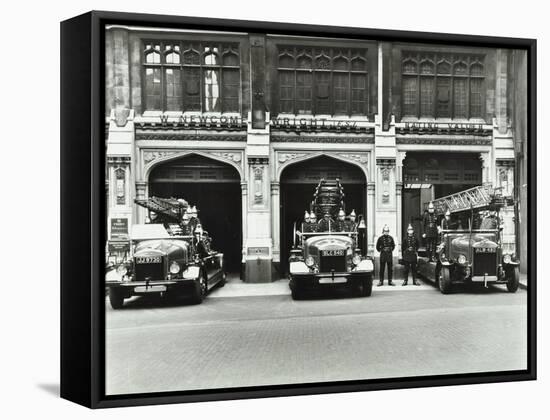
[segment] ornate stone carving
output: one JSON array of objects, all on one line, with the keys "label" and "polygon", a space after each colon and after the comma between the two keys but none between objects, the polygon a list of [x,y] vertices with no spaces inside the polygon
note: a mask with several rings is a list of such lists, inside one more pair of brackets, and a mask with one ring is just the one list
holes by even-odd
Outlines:
[{"label": "ornate stone carving", "polygon": [[389,158],[379,158],[381,159],[377,159],[377,165],[383,168],[391,169],[391,168],[395,167],[396,164],[395,159]]},{"label": "ornate stone carving", "polygon": [[147,164],[153,161],[154,160],[167,156],[173,155],[177,153],[179,153],[175,151],[144,151],[143,154],[143,158],[145,163]]},{"label": "ornate stone carving", "polygon": [[110,164],[129,164],[131,160],[130,156],[107,156],[107,162]]},{"label": "ornate stone carving", "polygon": [[292,160],[303,157],[307,155],[306,153],[278,153],[278,159],[279,163],[283,163],[287,161]]},{"label": "ornate stone carving", "polygon": [[242,154],[239,152],[211,152],[210,154],[227,159],[232,161],[236,163],[240,163],[242,159]]},{"label": "ornate stone carving", "polygon": [[139,131],[136,135],[136,140],[154,140],[167,141],[171,140],[184,141],[229,141],[246,142],[246,135],[223,134],[188,134],[176,133],[148,132],[144,133]]},{"label": "ornate stone carving", "polygon": [[251,165],[268,165],[269,163],[269,159],[266,157],[249,157],[248,160],[248,164]]},{"label": "ornate stone carving", "polygon": [[366,164],[368,161],[368,156],[365,154],[339,154],[339,156],[343,157],[346,159],[353,160],[362,164]]},{"label": "ornate stone carving", "polygon": [[450,138],[431,138],[409,137],[396,137],[396,144],[410,144],[433,145],[492,145],[492,138],[464,138],[460,139]]},{"label": "ornate stone carving", "polygon": [[344,143],[367,144],[374,144],[374,136],[363,136],[359,137],[355,136],[333,136],[329,137],[325,136],[320,137],[314,136],[291,136],[271,135],[271,142],[292,142],[315,143]]}]

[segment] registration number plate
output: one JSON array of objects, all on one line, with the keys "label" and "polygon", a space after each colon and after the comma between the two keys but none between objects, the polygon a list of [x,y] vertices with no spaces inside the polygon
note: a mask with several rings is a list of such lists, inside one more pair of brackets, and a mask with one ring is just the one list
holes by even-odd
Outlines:
[{"label": "registration number plate", "polygon": [[496,253],[496,248],[489,248],[481,247],[479,248],[475,248],[475,253]]},{"label": "registration number plate", "polygon": [[167,289],[165,285],[154,285],[150,286],[138,286],[134,288],[135,293],[163,292]]},{"label": "registration number plate", "polygon": [[320,284],[328,284],[345,283],[347,282],[347,278],[343,277],[337,277],[331,278],[333,277],[329,277],[325,278],[320,278],[319,281]]},{"label": "registration number plate", "polygon": [[161,256],[149,256],[147,257],[136,257],[136,264],[146,264],[157,263],[161,263]]},{"label": "registration number plate", "polygon": [[344,256],[345,254],[345,250],[341,249],[343,250],[327,250],[321,251],[321,256]]}]

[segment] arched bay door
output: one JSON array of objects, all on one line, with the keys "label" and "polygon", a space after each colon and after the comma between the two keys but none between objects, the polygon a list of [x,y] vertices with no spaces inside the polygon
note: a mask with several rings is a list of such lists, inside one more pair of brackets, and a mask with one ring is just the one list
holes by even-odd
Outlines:
[{"label": "arched bay door", "polygon": [[482,185],[482,168],[479,153],[426,152],[407,152],[403,165],[402,229],[402,234],[405,238],[408,224],[412,224],[417,234],[423,233],[422,219],[425,203],[429,202],[432,198],[436,199],[471,188]]},{"label": "arched bay door", "polygon": [[349,215],[353,208],[357,214],[363,214],[366,218],[366,179],[364,173],[357,165],[344,162],[344,161],[326,156],[320,156],[290,165],[283,170],[280,179],[280,268],[282,275],[288,273],[288,262],[289,254],[292,244],[293,225],[295,221],[302,222],[305,210],[309,210],[315,189],[321,178],[329,180],[338,178],[344,187],[346,211]]},{"label": "arched bay door", "polygon": [[229,271],[239,272],[241,261],[242,226],[240,177],[237,170],[228,164],[198,155],[188,155],[181,158],[162,163],[152,169],[149,178],[149,196],[183,198],[191,205],[196,205],[199,211],[199,217],[205,229],[209,232],[213,239],[213,248],[224,253],[226,266]]}]

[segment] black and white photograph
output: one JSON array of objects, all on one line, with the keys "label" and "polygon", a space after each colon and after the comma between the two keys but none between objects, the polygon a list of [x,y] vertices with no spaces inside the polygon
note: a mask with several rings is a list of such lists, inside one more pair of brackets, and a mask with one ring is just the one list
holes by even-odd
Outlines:
[{"label": "black and white photograph", "polygon": [[530,279],[528,88],[528,50],[473,44],[378,39],[355,36],[249,30],[220,30],[112,23],[104,26],[104,81],[105,203],[104,356],[105,396],[296,385],[520,372],[528,371],[528,302]]}]

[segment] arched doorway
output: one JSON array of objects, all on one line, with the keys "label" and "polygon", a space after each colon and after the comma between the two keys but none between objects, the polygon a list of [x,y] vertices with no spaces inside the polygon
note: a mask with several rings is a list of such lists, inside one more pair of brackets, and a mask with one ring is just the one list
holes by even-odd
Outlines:
[{"label": "arched doorway", "polygon": [[196,154],[192,154],[181,158],[162,163],[151,170],[149,177],[149,196],[184,198],[191,205],[196,205],[199,211],[199,217],[205,228],[213,238],[213,248],[224,253],[227,271],[240,271],[241,257],[242,231],[240,175],[236,169],[228,164]]},{"label": "arched doorway", "polygon": [[425,202],[478,186],[482,184],[482,168],[479,153],[425,152],[407,152],[403,165],[402,231],[402,237],[405,237],[408,224],[412,224],[416,232],[423,233],[422,222]]},{"label": "arched doorway", "polygon": [[320,156],[293,164],[284,169],[280,178],[280,270],[283,275],[287,273],[289,253],[291,248],[294,222],[303,220],[304,212],[309,209],[315,189],[321,178],[328,179],[339,179],[344,187],[346,214],[354,208],[356,213],[366,216],[366,178],[364,173],[357,165],[348,163],[341,160],[326,156]]}]

